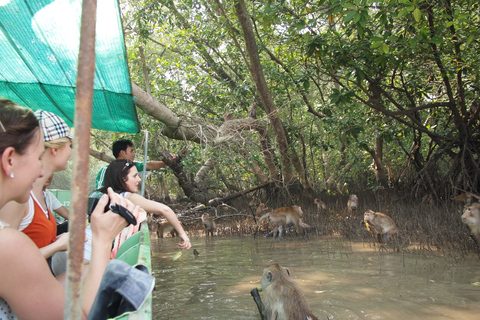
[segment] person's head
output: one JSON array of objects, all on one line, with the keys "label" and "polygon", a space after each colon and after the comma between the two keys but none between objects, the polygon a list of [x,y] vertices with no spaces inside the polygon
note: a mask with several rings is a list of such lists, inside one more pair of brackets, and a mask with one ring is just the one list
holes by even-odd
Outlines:
[{"label": "person's head", "polygon": [[133,144],[131,140],[126,139],[122,139],[114,142],[112,146],[112,150],[113,156],[117,159],[126,159],[132,161],[134,161],[134,157],[135,157],[133,149]]},{"label": "person's head", "polygon": [[132,161],[124,159],[118,159],[111,162],[107,168],[105,174],[104,182],[104,186],[100,190],[101,192],[106,193],[107,188],[110,187],[117,193],[126,192],[137,192],[138,188],[138,184],[142,181],[138,174],[138,171],[135,165]]},{"label": "person's head", "polygon": [[58,171],[65,170],[68,162],[72,154],[72,143],[73,135],[64,120],[56,114],[42,110],[38,110],[34,113],[38,120],[44,136],[44,144],[47,149],[46,151],[47,155],[46,159],[52,166],[53,172]]},{"label": "person's head", "polygon": [[44,153],[43,139],[43,135],[39,127],[39,123],[31,109],[19,106],[10,100],[0,99],[0,143],[1,165],[0,179],[1,183],[2,203],[0,203],[0,207],[4,205],[7,201],[14,200],[18,202],[27,202],[33,182],[38,178],[43,176],[42,163],[41,159]]}]

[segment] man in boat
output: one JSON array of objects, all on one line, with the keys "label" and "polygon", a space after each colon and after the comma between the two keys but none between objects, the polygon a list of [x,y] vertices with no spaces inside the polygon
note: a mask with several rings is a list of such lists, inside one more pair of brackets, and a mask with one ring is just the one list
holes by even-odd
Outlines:
[{"label": "man in boat", "polygon": [[[114,142],[112,146],[112,151],[113,155],[117,160],[124,159],[132,161],[135,165],[139,173],[143,172],[144,168],[143,162],[138,162],[134,160],[135,155],[133,149],[133,141],[126,139],[122,139]],[[109,165],[104,165],[100,170],[97,175],[95,185],[95,190],[100,189],[103,185],[106,170]],[[150,171],[159,169],[165,167],[166,163],[162,161],[150,161],[146,163],[146,170]],[[176,155],[172,154],[173,158],[176,158]]]}]

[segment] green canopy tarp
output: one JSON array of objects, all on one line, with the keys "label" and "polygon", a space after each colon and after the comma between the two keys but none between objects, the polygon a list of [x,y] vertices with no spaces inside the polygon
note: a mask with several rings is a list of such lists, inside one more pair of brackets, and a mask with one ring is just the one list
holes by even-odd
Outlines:
[{"label": "green canopy tarp", "polygon": [[[78,55],[80,38],[81,0],[0,0],[0,97],[10,99],[21,105],[35,109],[43,109],[56,113],[66,120],[69,125],[73,126]],[[96,63],[92,117],[92,128],[104,130],[134,133],[139,132],[138,119],[133,100],[119,8],[117,0],[98,0],[96,35]]]}]

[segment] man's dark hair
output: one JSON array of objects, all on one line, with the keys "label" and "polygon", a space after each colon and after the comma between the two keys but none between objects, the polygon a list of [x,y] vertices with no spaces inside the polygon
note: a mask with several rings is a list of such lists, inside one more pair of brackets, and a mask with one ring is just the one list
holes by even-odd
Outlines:
[{"label": "man's dark hair", "polygon": [[126,139],[122,139],[114,142],[112,146],[112,152],[115,158],[118,158],[120,151],[126,151],[128,146],[132,147],[133,149],[133,144],[131,140]]}]

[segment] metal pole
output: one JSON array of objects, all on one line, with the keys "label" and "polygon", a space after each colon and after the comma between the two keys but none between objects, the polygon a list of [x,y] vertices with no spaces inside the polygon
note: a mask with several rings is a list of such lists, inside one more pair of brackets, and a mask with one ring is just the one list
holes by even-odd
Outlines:
[{"label": "metal pole", "polygon": [[144,196],[145,190],[146,170],[147,157],[148,143],[148,132],[149,131],[145,130],[145,143],[144,156],[143,165],[144,163],[142,179],[141,191],[140,195]]},{"label": "metal pole", "polygon": [[82,9],[80,44],[78,63],[76,102],[75,100],[74,132],[75,136],[73,155],[73,175],[71,187],[71,193],[72,209],[69,215],[69,234],[66,291],[64,314],[64,319],[82,319],[82,272],[87,205],[89,160],[90,134],[92,112],[93,90],[95,66],[95,33],[97,4],[96,0],[83,0]]}]

